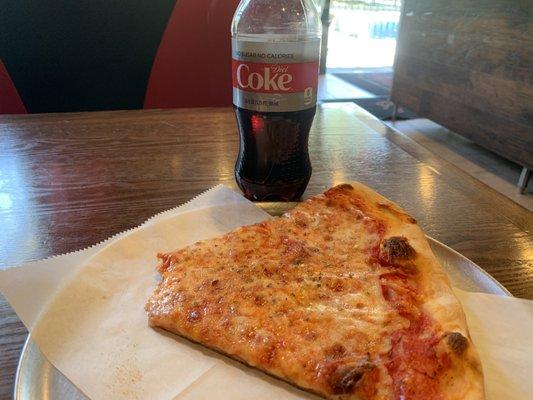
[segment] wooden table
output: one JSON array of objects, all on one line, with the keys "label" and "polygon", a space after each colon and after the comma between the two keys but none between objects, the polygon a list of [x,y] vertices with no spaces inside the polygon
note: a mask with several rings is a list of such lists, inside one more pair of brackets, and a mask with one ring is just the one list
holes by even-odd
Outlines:
[{"label": "wooden table", "polygon": [[[232,109],[183,109],[179,110],[130,111],[0,117],[0,268],[90,246],[118,232],[136,226],[154,214],[182,203],[220,182],[235,188],[233,169],[238,147],[236,128]],[[457,250],[487,270],[515,295],[533,299],[533,263],[532,214],[380,122],[353,104],[336,103],[320,106],[310,138],[310,151],[314,172],[305,197],[314,195],[335,184],[358,179],[401,205],[416,218],[428,234]],[[17,361],[26,335],[26,330],[6,302],[0,296],[0,399],[10,398]]]}]

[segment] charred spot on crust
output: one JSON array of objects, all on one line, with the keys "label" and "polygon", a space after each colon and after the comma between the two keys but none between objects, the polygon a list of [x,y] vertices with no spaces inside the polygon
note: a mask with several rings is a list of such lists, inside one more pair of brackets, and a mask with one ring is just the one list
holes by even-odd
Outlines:
[{"label": "charred spot on crust", "polygon": [[328,383],[334,394],[345,394],[352,393],[355,386],[362,378],[365,372],[371,369],[371,366],[366,363],[362,365],[358,364],[357,365],[351,364],[339,365],[331,375],[329,376]]},{"label": "charred spot on crust", "polygon": [[402,236],[395,236],[384,240],[382,243],[380,253],[380,258],[392,263],[403,260],[403,261],[413,259],[416,253],[414,249],[411,246],[406,238]]},{"label": "charred spot on crust", "polygon": [[338,189],[340,190],[345,190],[343,189],[352,190],[354,189],[352,185],[345,183],[343,184],[338,185],[335,187],[333,187]]},{"label": "charred spot on crust", "polygon": [[397,216],[401,216],[404,214],[399,211],[390,203],[380,203],[382,202],[376,204],[379,209],[383,209]]},{"label": "charred spot on crust", "polygon": [[466,350],[468,346],[468,339],[464,337],[461,333],[457,332],[449,332],[446,336],[446,340],[449,347],[457,356],[461,356]]},{"label": "charred spot on crust", "polygon": [[392,214],[393,214],[401,219],[402,220],[414,224],[418,221],[406,213],[402,211],[397,209],[392,203],[388,203],[380,202],[381,203],[377,203],[377,207],[381,209],[383,209]]},{"label": "charred spot on crust", "polygon": [[[338,205],[346,201],[349,196],[347,192],[355,189],[349,184],[341,184],[331,188],[327,190],[324,194],[326,201],[326,206],[331,206]],[[350,196],[354,194],[351,192]]]}]

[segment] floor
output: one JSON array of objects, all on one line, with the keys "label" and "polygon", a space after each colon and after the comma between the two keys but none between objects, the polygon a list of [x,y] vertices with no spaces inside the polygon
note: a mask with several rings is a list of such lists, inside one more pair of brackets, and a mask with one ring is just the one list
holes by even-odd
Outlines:
[{"label": "floor", "polygon": [[450,162],[470,175],[501,193],[530,211],[533,211],[533,180],[531,180],[524,194],[519,194],[516,185],[522,169],[519,165],[507,160],[500,156],[477,145],[473,142],[427,119],[411,119],[413,120],[398,121],[394,124],[389,121],[385,122],[390,125],[440,157]]},{"label": "floor", "polygon": [[[398,130],[429,150],[496,190],[527,209],[533,212],[533,179],[531,179],[524,195],[519,193],[516,185],[522,168],[518,165],[503,158],[477,145],[471,141],[427,119],[413,119],[395,122],[394,128]],[[319,101],[326,102],[352,101],[355,99],[376,97],[375,95],[330,74],[320,76],[318,95]],[[393,125],[389,121],[385,123]]]},{"label": "floor", "polygon": [[327,73],[327,74],[319,76],[318,98],[319,102],[334,102],[353,101],[353,99],[364,98],[370,98],[375,97],[375,95],[356,86],[352,85],[341,79],[331,74]]}]

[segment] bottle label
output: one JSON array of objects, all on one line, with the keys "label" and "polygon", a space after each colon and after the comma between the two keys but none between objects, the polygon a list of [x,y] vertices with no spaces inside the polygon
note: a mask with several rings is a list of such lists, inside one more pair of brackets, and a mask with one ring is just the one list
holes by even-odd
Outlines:
[{"label": "bottle label", "polygon": [[303,110],[314,107],[317,101],[317,95],[320,49],[320,40],[316,39],[294,42],[261,42],[245,41],[232,39],[232,48],[233,103],[238,107],[254,111],[269,112],[286,112]]}]

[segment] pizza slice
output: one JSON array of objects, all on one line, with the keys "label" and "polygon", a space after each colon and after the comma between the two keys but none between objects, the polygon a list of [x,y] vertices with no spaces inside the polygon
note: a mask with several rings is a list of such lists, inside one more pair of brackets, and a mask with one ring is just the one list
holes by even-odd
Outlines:
[{"label": "pizza slice", "polygon": [[331,399],[374,399],[415,400],[484,399],[481,365],[469,335],[461,305],[453,293],[448,279],[432,253],[425,237],[415,220],[397,206],[364,185],[354,183],[340,185],[302,203],[284,216],[240,228],[214,239],[200,242],[170,254],[161,254],[159,270],[163,278],[146,305],[150,326],[162,328],[200,343],[307,390]]}]

